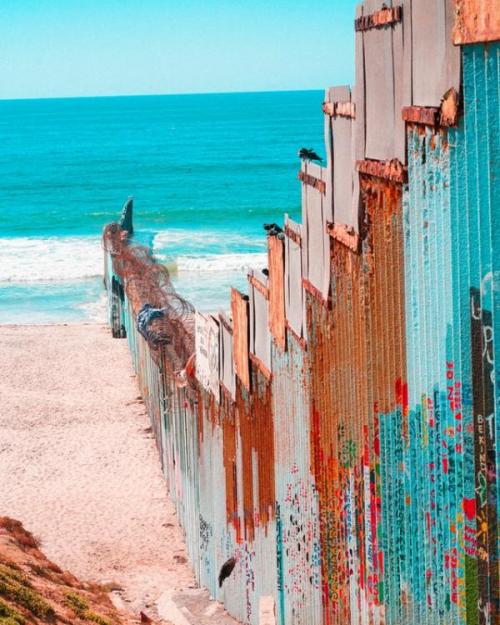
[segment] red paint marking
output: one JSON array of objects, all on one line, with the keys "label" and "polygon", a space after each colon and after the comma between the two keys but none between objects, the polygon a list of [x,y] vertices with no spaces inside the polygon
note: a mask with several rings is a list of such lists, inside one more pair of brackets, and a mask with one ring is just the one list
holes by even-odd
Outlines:
[{"label": "red paint marking", "polygon": [[463,498],[462,505],[463,510],[468,520],[471,521],[476,518],[476,503],[475,499]]},{"label": "red paint marking", "polygon": [[443,470],[444,474],[448,474],[449,470],[448,458],[443,458],[442,460],[443,466]]}]

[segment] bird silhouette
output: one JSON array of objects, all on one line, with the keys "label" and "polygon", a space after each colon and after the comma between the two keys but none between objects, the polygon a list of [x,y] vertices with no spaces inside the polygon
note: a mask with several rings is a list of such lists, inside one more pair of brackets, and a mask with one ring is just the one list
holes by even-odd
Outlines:
[{"label": "bird silhouette", "polygon": [[308,162],[313,161],[322,162],[323,160],[322,158],[318,156],[316,152],[311,148],[304,148],[304,147],[299,150],[298,155],[301,159]]},{"label": "bird silhouette", "polygon": [[264,223],[263,226],[269,236],[275,236],[282,232],[282,228],[275,223]]},{"label": "bird silhouette", "polygon": [[233,557],[231,557],[223,564],[220,570],[218,579],[219,587],[222,587],[224,580],[230,576],[234,568],[237,560]]}]

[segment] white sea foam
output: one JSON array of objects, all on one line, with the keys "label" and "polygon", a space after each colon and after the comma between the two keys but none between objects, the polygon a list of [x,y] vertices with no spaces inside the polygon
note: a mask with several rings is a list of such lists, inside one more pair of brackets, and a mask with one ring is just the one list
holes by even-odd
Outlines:
[{"label": "white sea foam", "polygon": [[232,254],[216,254],[181,256],[177,257],[175,265],[179,271],[195,271],[224,272],[243,271],[250,267],[260,269],[265,267],[267,263],[267,255],[264,253],[234,253]]},{"label": "white sea foam", "polygon": [[200,231],[174,229],[158,232],[153,239],[153,252],[160,262],[166,263],[169,268],[183,272],[236,272],[243,271],[250,267],[261,268],[265,266],[267,261],[267,256],[265,252],[266,244],[264,233],[260,236],[240,233],[231,231],[216,231],[212,230]]},{"label": "white sea foam", "polygon": [[22,237],[0,239],[0,282],[62,281],[83,279],[103,275],[103,255],[100,238],[94,237],[31,238]]},{"label": "white sea foam", "polygon": [[105,323],[108,319],[107,296],[103,293],[97,300],[84,303],[77,306],[84,314],[86,320],[94,322]]},{"label": "white sea foam", "polygon": [[[71,281],[101,276],[103,272],[103,254],[100,237],[78,237],[25,237],[0,239],[0,282],[22,283],[52,281]],[[224,233],[213,231],[196,232],[185,230],[166,230],[158,233],[153,240],[153,250],[159,261],[163,262],[180,271],[191,272],[207,271],[212,272],[230,272],[243,271],[250,267],[261,268],[266,265],[265,236],[259,237],[234,233]]]},{"label": "white sea foam", "polygon": [[265,237],[263,232],[262,236],[243,234],[236,232],[214,231],[209,230],[205,231],[198,231],[177,229],[159,231],[154,237],[153,242],[153,251],[155,254],[159,252],[167,252],[173,249],[180,249],[194,251],[198,250],[208,251],[211,247],[214,252],[227,253],[231,251],[235,251],[239,248],[246,248],[251,247],[257,249],[261,249],[265,248]]}]

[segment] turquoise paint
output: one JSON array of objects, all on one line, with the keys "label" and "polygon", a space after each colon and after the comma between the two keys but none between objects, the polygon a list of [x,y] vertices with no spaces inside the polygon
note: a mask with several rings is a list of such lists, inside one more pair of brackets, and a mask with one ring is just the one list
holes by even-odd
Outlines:
[{"label": "turquoise paint", "polygon": [[[441,134],[409,128],[408,137],[409,182],[404,201],[406,321],[407,357],[410,412],[410,442],[405,451],[405,493],[416,498],[416,508],[405,515],[405,527],[416,535],[407,554],[413,554],[413,566],[405,568],[405,581],[412,597],[413,613],[407,622],[440,623],[486,623],[495,601],[495,563],[498,552],[492,537],[497,541],[497,511],[498,454],[498,374],[495,369],[495,414],[490,416],[491,437],[482,434],[480,410],[489,397],[488,382],[480,382],[489,372],[487,358],[490,354],[499,355],[498,260],[499,135],[499,45],[465,47],[463,55],[464,89],[464,116],[458,128]],[[483,533],[474,511],[475,506],[479,515],[482,486],[485,479],[490,512],[487,548],[493,561],[488,564],[480,543]],[[490,445],[489,472],[481,469],[484,440]],[[471,333],[474,313],[480,326],[473,336],[487,336],[486,342],[478,344]],[[471,288],[479,292],[480,306],[471,310]],[[493,317],[490,327],[487,323],[489,312]]]}]

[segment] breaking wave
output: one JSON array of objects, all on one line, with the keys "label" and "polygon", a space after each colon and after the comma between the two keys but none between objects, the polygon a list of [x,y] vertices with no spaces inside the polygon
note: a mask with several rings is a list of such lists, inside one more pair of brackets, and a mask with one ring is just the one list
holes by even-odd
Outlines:
[{"label": "breaking wave", "polygon": [[18,282],[57,281],[79,280],[96,277],[103,274],[103,256],[100,237],[67,237],[33,238],[21,237],[0,239],[0,282]]}]

